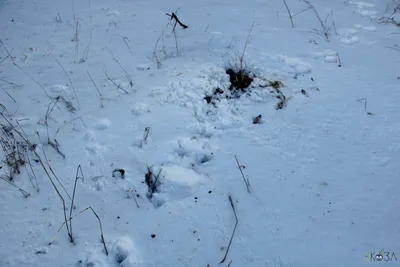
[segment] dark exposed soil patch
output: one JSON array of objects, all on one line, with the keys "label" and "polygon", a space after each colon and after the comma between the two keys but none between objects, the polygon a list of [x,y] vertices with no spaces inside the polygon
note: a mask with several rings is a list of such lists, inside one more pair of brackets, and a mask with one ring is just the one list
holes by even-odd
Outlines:
[{"label": "dark exposed soil patch", "polygon": [[253,77],[252,77],[244,70],[243,70],[236,72],[232,69],[228,69],[227,71],[226,69],[226,74],[228,74],[230,78],[231,85],[229,89],[232,90],[240,90],[244,92],[245,91],[244,89],[248,88],[253,81]]}]

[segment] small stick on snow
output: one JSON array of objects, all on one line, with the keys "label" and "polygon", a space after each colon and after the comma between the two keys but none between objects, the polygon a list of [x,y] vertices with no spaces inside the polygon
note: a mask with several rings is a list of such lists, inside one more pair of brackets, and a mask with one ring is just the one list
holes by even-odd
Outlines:
[{"label": "small stick on snow", "polygon": [[170,17],[170,20],[175,19],[175,23],[173,27],[173,31],[175,31],[176,24],[178,23],[181,27],[185,29],[189,27],[188,26],[182,23],[178,18],[174,12],[171,13],[173,14],[170,14],[166,13],[166,15]]},{"label": "small stick on snow", "polygon": [[144,138],[143,139],[144,143],[147,143],[147,139],[149,135],[150,129],[150,127],[146,127],[145,129]]},{"label": "small stick on snow", "polygon": [[359,101],[364,101],[364,111],[368,110],[367,109],[367,98],[364,98],[356,100]]},{"label": "small stick on snow", "polygon": [[243,173],[242,168],[244,166],[240,165],[240,164],[236,155],[235,157],[237,164],[242,176],[247,188],[247,189],[250,194],[250,184],[249,179],[246,179]]},{"label": "small stick on snow", "polygon": [[130,47],[127,42],[128,40],[130,43],[130,39],[129,41],[128,37],[122,37],[123,40],[128,49],[131,53],[133,53]]},{"label": "small stick on snow", "polygon": [[230,240],[224,257],[221,261],[220,264],[224,262],[226,260],[232,241],[238,224],[238,220],[234,205],[232,199],[232,198],[229,194],[229,200],[236,220],[235,224]]},{"label": "small stick on snow", "polygon": [[342,65],[341,59],[340,58],[339,53],[336,53],[336,55],[338,63],[338,67],[341,67]]}]

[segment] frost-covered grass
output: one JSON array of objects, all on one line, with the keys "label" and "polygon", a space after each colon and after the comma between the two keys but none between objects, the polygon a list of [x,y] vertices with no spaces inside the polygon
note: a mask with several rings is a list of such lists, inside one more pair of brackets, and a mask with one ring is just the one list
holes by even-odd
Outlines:
[{"label": "frost-covered grass", "polygon": [[[82,267],[237,266],[255,267],[266,266],[361,266],[377,259],[367,258],[370,253],[378,254],[382,249],[400,259],[398,236],[400,129],[399,105],[400,63],[398,13],[396,1],[247,1],[199,1],[195,2],[102,0],[58,1],[0,0],[0,176],[0,266]],[[392,256],[389,266],[398,264]]]}]

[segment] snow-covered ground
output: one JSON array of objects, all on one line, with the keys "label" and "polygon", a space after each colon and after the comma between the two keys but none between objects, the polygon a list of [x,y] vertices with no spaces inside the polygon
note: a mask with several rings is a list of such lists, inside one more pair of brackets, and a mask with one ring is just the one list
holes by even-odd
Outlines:
[{"label": "snow-covered ground", "polygon": [[[167,1],[90,0],[62,1],[0,0],[0,82],[1,134],[0,227],[0,266],[135,267],[203,267],[210,266],[252,267],[271,266],[312,267],[364,266],[378,263],[377,254],[381,253],[386,266],[400,265],[400,188],[399,184],[400,136],[400,28],[393,23],[380,23],[383,16],[392,14],[396,4],[390,0],[364,2],[315,0],[311,2],[323,24],[305,1],[285,0],[293,17],[293,28],[284,1],[273,0]],[[257,76],[246,93],[238,97],[230,97],[228,68],[237,66],[245,47],[246,70]],[[24,161],[10,183],[10,155],[16,150]],[[58,233],[72,206],[72,244],[65,224]],[[173,11],[188,28],[183,29],[168,17]],[[288,99],[282,109],[277,109],[279,91]],[[267,85],[269,81],[281,81],[284,86],[277,90]],[[95,214],[88,207],[92,208],[101,221],[106,253]],[[158,178],[151,198],[147,182],[152,186]],[[234,210],[239,222],[229,247],[236,220]],[[253,117],[262,116],[259,124],[253,124]],[[206,95],[218,98],[207,104]],[[217,88],[225,93],[212,95]],[[59,193],[65,201],[65,214]]]}]

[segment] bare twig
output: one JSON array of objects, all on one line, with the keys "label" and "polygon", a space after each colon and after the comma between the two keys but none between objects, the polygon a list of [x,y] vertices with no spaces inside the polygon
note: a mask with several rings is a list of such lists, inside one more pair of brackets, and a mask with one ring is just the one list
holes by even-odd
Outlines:
[{"label": "bare twig", "polygon": [[[66,206],[65,201],[51,177],[48,171],[40,157],[37,153],[37,152],[34,151],[35,154],[38,159],[39,162],[53,186],[59,197],[62,202],[64,217],[64,219],[68,234],[71,243],[74,243],[73,239],[72,234],[67,223],[67,219]],[[50,166],[49,163],[48,165]]]},{"label": "bare twig", "polygon": [[[70,218],[72,217],[72,213],[73,209],[75,209],[74,203],[75,197],[76,187],[78,179],[82,179],[83,182],[84,178],[84,177],[81,166],[80,164],[77,168],[75,180],[73,191],[72,199],[70,209],[69,219]],[[72,237],[72,220],[69,220],[70,224],[70,231]],[[79,175],[79,170],[81,175],[80,177]]]},{"label": "bare twig", "polygon": [[89,207],[94,214],[98,220],[100,228],[101,234],[101,238],[105,251],[105,253],[108,257],[108,251],[106,245],[106,243],[104,237],[102,226],[101,220],[97,214],[93,209],[92,207]]},{"label": "bare twig", "polygon": [[18,192],[21,192],[25,198],[28,198],[30,195],[31,194],[21,188],[17,186],[13,183],[7,179],[2,176],[0,176],[0,179],[4,180],[6,182],[15,187],[20,191]]},{"label": "bare twig", "polygon": [[12,99],[15,104],[16,102],[16,100],[3,88],[0,84],[0,88]]},{"label": "bare twig", "polygon": [[[75,42],[75,48],[74,63],[76,63],[79,55],[79,23],[80,22],[76,21],[75,34],[73,38],[72,37],[71,41]],[[74,16],[75,18],[75,15]]]},{"label": "bare twig", "polygon": [[368,110],[367,109],[367,98],[364,98],[356,100],[358,101],[361,102],[359,101],[364,101],[364,111]]},{"label": "bare twig", "polygon": [[52,56],[54,59],[62,69],[65,74],[69,80],[70,84],[76,99],[79,107],[80,107],[80,103],[75,90],[74,86],[70,77],[64,68],[61,64],[54,56],[53,54]]},{"label": "bare twig", "polygon": [[157,49],[159,41],[163,38],[164,33],[166,29],[169,25],[169,22],[162,31],[155,44],[153,53],[153,57],[156,61],[158,69],[159,68],[161,67],[161,63],[159,59],[158,58],[157,53]]},{"label": "bare twig", "polygon": [[233,203],[232,197],[229,194],[229,200],[236,220],[235,224],[230,240],[224,257],[220,262],[220,264],[224,262],[226,260],[231,244],[237,227],[238,223],[238,218],[236,213],[234,204]]},{"label": "bare twig", "polygon": [[126,90],[121,87],[119,83],[119,85],[115,83],[115,81],[110,78],[107,73],[105,69],[103,67],[103,71],[107,78],[107,80],[108,80],[114,84],[117,88],[117,90],[120,89],[126,93],[127,94],[129,94]]},{"label": "bare twig", "polygon": [[131,53],[133,53],[130,47],[127,42],[128,41],[129,42],[131,41],[127,38],[129,37],[122,37],[123,40],[125,44],[130,52]]},{"label": "bare twig", "polygon": [[70,200],[72,201],[72,200],[71,196],[70,196],[65,188],[55,173],[51,167],[50,163],[49,165],[47,158],[46,160],[47,160],[46,164],[48,165],[50,171],[56,179],[59,184],[62,188]]},{"label": "bare twig", "polygon": [[236,155],[235,157],[237,164],[242,176],[248,191],[248,193],[252,193],[250,191],[250,184],[249,179],[246,179],[242,170],[243,166],[241,165],[240,164]]},{"label": "bare twig", "polygon": [[94,81],[88,70],[86,70],[87,73],[96,89],[98,93],[100,98],[100,103],[102,109],[104,107],[103,102],[103,97],[97,86]]},{"label": "bare twig", "polygon": [[[38,193],[40,190],[40,188],[39,188],[36,175],[33,169],[33,167],[29,157],[27,157],[28,161],[33,177],[34,181],[35,179],[35,183],[34,188],[35,186]],[[30,177],[31,175],[29,175],[29,172],[28,173],[28,174]]]},{"label": "bare twig", "polygon": [[174,12],[171,13],[173,14],[170,14],[166,13],[166,15],[170,17],[170,21],[171,20],[175,19],[175,23],[173,27],[173,31],[174,31],[177,24],[178,23],[181,27],[185,29],[189,27],[188,26],[182,23],[178,18]]},{"label": "bare twig", "polygon": [[147,141],[148,135],[149,137],[150,127],[147,127],[146,126],[143,140],[146,144]]},{"label": "bare twig", "polygon": [[17,87],[21,87],[24,85],[18,85],[14,83],[8,81],[4,79],[0,78],[0,81],[2,81],[10,85]]},{"label": "bare twig", "polygon": [[90,27],[91,31],[90,29],[89,41],[87,46],[84,51],[82,58],[80,61],[80,63],[81,63],[85,62],[88,58],[89,51],[91,43],[93,30],[93,22],[92,15],[91,0],[87,0],[89,1],[89,9]]},{"label": "bare twig", "polygon": [[254,21],[248,33],[244,47],[242,53],[239,58],[239,64],[240,62],[239,71],[243,77],[245,74],[245,63],[244,59],[245,57],[245,53],[247,49],[247,47],[251,40],[250,39],[251,33],[254,27],[255,22]]},{"label": "bare twig", "polygon": [[320,24],[323,31],[323,34],[326,40],[329,41],[329,36],[328,31],[325,24],[324,23],[320,17],[317,11],[313,5],[307,0],[303,0],[301,1],[305,2],[314,13],[316,16]]},{"label": "bare twig", "polygon": [[32,80],[45,92],[46,96],[49,96],[47,97],[52,98],[47,92],[43,86],[36,80],[30,75],[25,71],[18,65],[14,62],[12,64],[22,71],[25,74]]},{"label": "bare twig", "polygon": [[76,120],[81,118],[81,116],[74,118],[65,123],[57,129],[56,134],[58,134],[61,129],[62,128],[67,125],[67,124],[72,122]]},{"label": "bare twig", "polygon": [[119,62],[111,52],[110,53],[113,58],[113,59],[119,66],[124,72],[126,75],[126,76],[128,79],[131,87],[133,86],[133,82],[132,79],[130,75],[125,69]]},{"label": "bare twig", "polygon": [[341,67],[342,65],[341,59],[340,58],[339,53],[336,53],[336,55],[338,63],[338,67]]},{"label": "bare twig", "polygon": [[400,51],[398,50],[400,50],[400,46],[396,44],[391,46],[387,46],[385,47],[392,49]]},{"label": "bare twig", "polygon": [[286,2],[286,0],[283,0],[283,2],[286,8],[289,15],[289,16],[291,23],[292,28],[294,28],[293,17],[288,6]]},{"label": "bare twig", "polygon": [[11,52],[14,50],[9,51],[5,45],[2,41],[1,39],[0,42],[0,43],[4,48],[5,49],[8,56],[5,58],[10,58],[13,63],[15,62],[14,59],[14,57],[12,57]]},{"label": "bare twig", "polygon": [[100,230],[101,236],[101,241],[103,245],[105,250],[105,253],[108,257],[108,251],[107,249],[103,231],[101,219],[100,218],[91,206],[88,207],[82,210],[77,214],[64,221],[61,225],[56,234],[53,238],[49,243],[50,244],[52,244],[56,238],[57,235],[61,230],[63,226],[68,224],[68,222],[72,220],[72,219],[85,212],[88,210],[91,210],[96,217],[99,223]]}]

